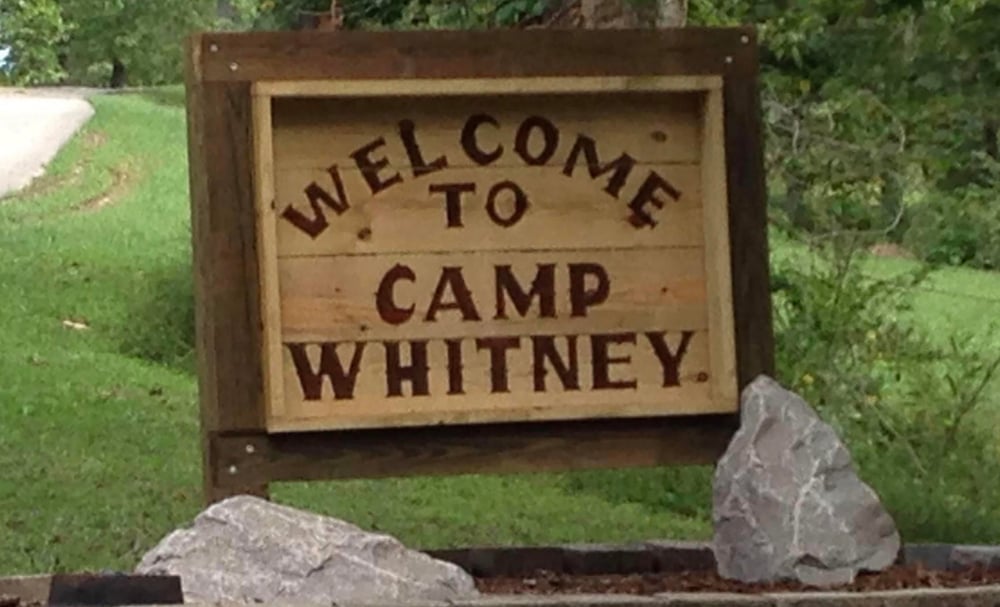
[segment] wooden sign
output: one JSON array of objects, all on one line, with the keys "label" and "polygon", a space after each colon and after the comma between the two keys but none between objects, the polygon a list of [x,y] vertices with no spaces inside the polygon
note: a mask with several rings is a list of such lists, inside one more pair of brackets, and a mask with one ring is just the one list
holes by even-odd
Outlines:
[{"label": "wooden sign", "polygon": [[[199,343],[208,500],[241,491],[264,492],[269,480],[705,461],[720,452],[732,431],[740,387],[773,365],[753,33],[745,28],[682,31],[207,34],[192,40],[189,84],[194,240],[198,283]],[[589,455],[554,454],[568,446]]]}]

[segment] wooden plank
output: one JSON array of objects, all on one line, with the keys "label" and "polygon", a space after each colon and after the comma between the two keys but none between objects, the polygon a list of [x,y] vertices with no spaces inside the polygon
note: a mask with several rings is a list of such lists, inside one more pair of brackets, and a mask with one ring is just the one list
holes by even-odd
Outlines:
[{"label": "wooden plank", "polygon": [[281,321],[280,294],[278,278],[278,257],[274,177],[274,159],[272,135],[271,97],[253,96],[255,204],[257,219],[258,264],[261,270],[260,279],[261,312],[263,321],[263,347],[262,356],[264,393],[267,397],[267,409],[272,414],[282,415],[283,410],[283,389],[280,381],[281,373]]},{"label": "wooden plank", "polygon": [[[556,374],[556,367],[530,336],[514,334],[492,336],[509,342],[499,364],[484,340],[449,338],[461,351],[461,365],[451,363],[452,351],[444,339],[427,340],[414,347],[413,341],[371,341],[340,344],[334,350],[346,368],[357,355],[359,373],[335,399],[330,375],[322,382],[305,379],[320,370],[321,348],[313,343],[300,346],[309,367],[308,376],[298,373],[288,354],[285,364],[285,417],[269,417],[268,430],[336,429],[535,420],[630,417],[670,414],[732,412],[735,402],[714,403],[709,383],[708,334],[704,331],[666,332],[660,327],[640,327],[635,331],[624,329],[602,333],[574,333],[572,339],[546,333],[544,338],[570,368],[568,380]],[[652,344],[656,337],[674,353],[683,353],[670,370],[677,385],[665,386],[668,363],[658,358]],[[427,363],[422,373],[406,371],[417,347],[421,348]],[[315,381],[316,400],[305,399],[307,381]],[[460,393],[453,393],[454,376],[460,376]],[[398,356],[395,368],[389,361],[390,350]],[[574,353],[579,363],[575,368],[570,365]],[[604,352],[602,362],[598,362],[598,351]]]},{"label": "wooden plank", "polygon": [[495,474],[601,468],[617,468],[689,464],[713,464],[724,451],[738,423],[738,416],[730,414],[681,417],[436,427],[286,434],[239,433],[213,436],[213,446],[219,454],[218,469],[221,480],[237,488],[263,481],[317,480],[481,473]]},{"label": "wooden plank", "polygon": [[[603,182],[592,181],[584,170],[570,179],[555,169],[543,167],[524,167],[502,170],[451,169],[439,182],[411,179],[382,194],[355,199],[342,215],[326,209],[328,227],[314,237],[285,217],[277,218],[277,244],[279,257],[343,254],[369,255],[383,253],[481,251],[514,249],[553,250],[574,250],[591,247],[618,248],[702,247],[701,169],[696,165],[656,167],[656,174],[668,181],[679,193],[677,201],[662,193],[656,196],[664,201],[662,209],[647,205],[649,215],[657,225],[634,225],[629,201],[648,173],[640,173],[617,200],[601,189]],[[282,211],[291,205],[307,217],[314,217],[303,188],[312,181],[330,186],[330,176],[318,171],[277,173],[278,208]],[[458,227],[451,224],[446,192],[428,192],[434,183],[469,184],[460,199]],[[512,182],[522,191],[527,209],[509,228],[496,224],[495,217],[514,218],[516,211],[514,190],[505,188],[496,194],[491,215],[489,192],[500,182]],[[344,176],[345,187],[350,185],[351,175]]]},{"label": "wooden plank", "polygon": [[690,75],[686,76],[633,76],[514,78],[473,78],[382,80],[307,80],[287,81],[283,80],[259,81],[254,84],[254,94],[275,97],[364,97],[478,95],[504,95],[570,93],[687,92],[722,89],[722,77],[717,75]]},{"label": "wooden plank", "polygon": [[713,400],[730,403],[736,408],[739,398],[737,379],[733,314],[732,281],[730,266],[728,211],[726,181],[723,101],[721,91],[711,91],[705,94],[702,143],[703,151],[701,162],[703,177],[705,258],[708,299],[707,304],[711,337],[710,350]]},{"label": "wooden plank", "polygon": [[216,493],[215,473],[216,463],[212,457],[210,434],[219,430],[216,400],[210,396],[214,393],[215,365],[213,353],[214,334],[211,330],[209,303],[205,293],[207,284],[210,280],[208,256],[202,252],[202,233],[207,231],[208,176],[205,170],[203,149],[201,144],[204,130],[202,85],[200,79],[200,59],[201,45],[195,37],[187,45],[185,55],[186,107],[188,138],[189,188],[190,194],[193,256],[192,265],[194,277],[193,284],[197,371],[199,390],[199,409],[201,440],[203,494],[206,503],[211,503]]},{"label": "wooden plank", "polygon": [[202,37],[202,68],[206,81],[227,81],[422,78],[515,78],[549,76],[631,76],[735,74],[756,68],[744,60],[743,49],[753,45],[753,28],[680,28],[661,30],[582,31],[578,30],[529,30],[365,32],[260,32],[233,34],[213,33]]},{"label": "wooden plank", "polygon": [[[750,383],[759,374],[775,375],[774,342],[771,308],[767,230],[767,207],[759,98],[756,76],[726,78],[724,89],[727,186],[729,194],[729,233],[734,303],[734,322],[739,385],[741,389]],[[751,62],[756,65],[755,53]]]},{"label": "wooden plank", "polygon": [[[595,332],[632,328],[674,330],[707,329],[705,255],[702,249],[613,250],[598,248],[583,251],[467,253],[285,258],[278,261],[283,341],[338,341],[400,339],[432,339],[463,336],[474,337],[507,334]],[[597,264],[580,284],[589,289],[595,289],[602,271],[608,286],[605,300],[579,310],[586,316],[574,315],[572,264],[577,264],[578,277],[583,276],[582,264]],[[455,301],[451,296],[434,297],[444,279],[448,293],[459,281],[469,292],[467,310],[447,309],[434,310],[433,301]],[[529,293],[538,280],[539,291],[523,314],[515,306],[511,292]],[[412,315],[403,322],[386,320],[379,301],[386,307],[413,308]],[[413,280],[385,278],[399,264],[413,272]],[[443,279],[444,268],[460,268]],[[498,276],[505,282],[498,294]],[[543,305],[552,307],[542,317]]]},{"label": "wooden plank", "polygon": [[[517,152],[516,137],[523,130],[528,136],[528,151],[538,155],[545,144],[544,127],[552,128],[555,144],[544,165],[563,169],[581,134],[593,140],[603,163],[627,153],[641,164],[693,163],[699,158],[698,133],[699,93],[650,93],[642,94],[598,94],[576,97],[570,102],[566,96],[540,95],[527,96],[396,98],[278,98],[274,105],[274,145],[277,168],[326,168],[335,163],[344,172],[358,169],[352,154],[381,138],[385,141],[367,155],[373,160],[385,156],[390,165],[380,171],[387,180],[394,170],[412,180],[411,168],[401,133],[400,122],[406,120],[413,122],[413,137],[427,163],[443,156],[447,165],[444,174],[454,168],[483,166],[472,159],[462,144],[463,130],[472,117],[486,115],[494,121],[473,125],[474,143],[487,154],[502,145],[499,158],[489,160],[488,168],[526,166],[527,160]],[[530,117],[541,117],[550,125],[524,123]],[[577,159],[581,172],[587,165],[583,156]],[[430,174],[426,178],[439,178],[441,174]]]},{"label": "wooden plank", "polygon": [[203,131],[200,143],[204,153],[203,165],[209,175],[206,201],[195,201],[199,213],[207,211],[207,221],[198,225],[194,232],[196,255],[206,264],[207,274],[202,276],[201,305],[207,308],[210,325],[204,328],[211,334],[210,355],[214,357],[214,390],[209,396],[216,404],[219,430],[245,430],[261,427],[263,390],[260,357],[262,342],[256,217],[253,188],[253,155],[251,99],[248,85],[205,83],[202,88]]},{"label": "wooden plank", "polygon": [[[559,98],[537,97],[497,100],[487,105],[500,126],[481,133],[477,145],[489,150],[505,145],[495,163],[475,168],[460,140],[467,117],[481,113],[483,104],[473,99],[435,100],[433,104],[388,100],[277,100],[275,106],[276,203],[284,218],[278,220],[279,255],[311,255],[329,252],[368,253],[406,248],[433,250],[510,247],[533,245],[555,248],[576,248],[589,244],[597,233],[607,246],[700,246],[700,192],[698,98],[693,93],[634,96],[590,97],[568,106]],[[562,129],[545,165],[530,166],[515,152],[518,127],[531,115],[551,117],[552,129]],[[512,182],[523,192],[532,209],[516,227],[501,231],[486,211],[490,192],[500,182]],[[651,210],[656,226],[634,225],[629,204],[651,176],[663,177],[677,193],[663,208]],[[396,123],[404,119],[412,120],[425,163],[440,163],[441,169],[416,176]],[[370,172],[362,174],[351,155],[380,137],[385,143],[369,159],[387,163],[376,172],[377,180],[389,184],[373,195]],[[463,184],[458,230],[445,210],[448,184]],[[320,188],[345,208],[334,210],[324,206],[314,211],[307,191],[309,187]],[[618,178],[616,170],[600,173],[623,154],[636,163]],[[596,156],[589,161],[580,143],[583,134]],[[496,195],[500,203],[514,196],[508,188]],[[532,154],[545,144],[535,137]],[[609,104],[617,104],[615,113],[608,113]],[[328,173],[331,165],[337,165],[335,176]],[[308,226],[322,218],[316,230]],[[565,229],[553,231],[551,225],[562,225]]]},{"label": "wooden plank", "polygon": [[[63,573],[52,576],[48,600],[45,604],[52,607],[70,607],[126,605],[176,605],[185,603],[180,576],[154,574],[150,575],[122,574],[109,575],[100,573]],[[23,604],[28,602],[25,597],[20,597]]]},{"label": "wooden plank", "polygon": [[[189,47],[187,77],[192,242],[195,274],[196,348],[198,360],[205,500],[210,503],[229,495],[218,483],[216,454],[208,437],[215,432],[236,430],[251,431],[265,427],[260,358],[260,301],[257,289],[258,267],[253,193],[251,123],[249,85],[238,83],[205,83],[199,70],[200,41],[196,36]],[[243,488],[247,492],[266,496],[266,483]]]}]

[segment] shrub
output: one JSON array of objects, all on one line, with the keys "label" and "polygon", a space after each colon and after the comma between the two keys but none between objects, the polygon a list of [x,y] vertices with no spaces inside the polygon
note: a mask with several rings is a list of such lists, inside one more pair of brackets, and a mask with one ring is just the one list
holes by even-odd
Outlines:
[{"label": "shrub", "polygon": [[1000,269],[1000,189],[985,187],[973,184],[961,190],[933,196],[925,203],[915,208],[911,224],[904,241],[907,247],[929,262],[956,265],[966,265],[988,269]]},{"label": "shrub", "polygon": [[[914,288],[924,280],[926,269],[885,279],[872,278],[863,272],[862,241],[847,237],[814,250],[797,245],[777,246],[772,260],[778,376],[785,385],[801,394],[837,430],[853,454],[862,478],[874,488],[895,518],[905,541],[944,541],[967,542],[1000,541],[1000,449],[995,442],[1000,415],[984,407],[992,380],[997,380],[1000,352],[989,358],[967,347],[961,335],[943,344],[935,343],[915,327],[910,312]],[[696,467],[643,470],[581,472],[563,475],[566,489],[599,494],[610,501],[639,503],[654,510],[668,511],[707,521],[711,515],[711,468]]]},{"label": "shrub", "polygon": [[806,255],[786,259],[774,267],[775,315],[780,374],[786,385],[802,394],[841,434],[853,454],[864,479],[878,492],[896,520],[906,541],[999,541],[1000,533],[1000,454],[994,441],[998,417],[983,406],[1000,365],[1000,354],[989,355],[970,349],[964,336],[954,336],[944,345],[933,342],[915,328],[910,315],[913,287],[923,281],[924,270],[881,280],[866,275],[861,268],[858,242],[839,242],[819,250],[816,258]]},{"label": "shrub", "polygon": [[9,65],[9,73],[4,77],[18,85],[56,84],[64,75],[58,52],[58,42],[66,36],[68,29],[63,20],[57,0],[13,0],[0,8],[0,48],[9,47],[9,55],[6,60]]}]

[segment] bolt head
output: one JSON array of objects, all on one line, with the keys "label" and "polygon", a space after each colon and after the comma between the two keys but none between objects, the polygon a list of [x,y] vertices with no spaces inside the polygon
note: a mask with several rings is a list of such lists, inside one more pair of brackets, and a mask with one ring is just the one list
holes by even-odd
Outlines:
[{"label": "bolt head", "polygon": [[229,474],[231,475],[235,475],[238,471],[238,469],[236,465],[231,465],[228,469]]}]

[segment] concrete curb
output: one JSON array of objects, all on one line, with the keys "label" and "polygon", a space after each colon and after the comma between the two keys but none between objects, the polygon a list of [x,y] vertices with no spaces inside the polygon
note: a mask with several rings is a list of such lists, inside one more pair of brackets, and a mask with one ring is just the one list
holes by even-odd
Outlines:
[{"label": "concrete curb", "polygon": [[[500,595],[453,602],[339,603],[335,607],[995,607],[1000,604],[1000,586],[984,586],[975,588],[953,589],[927,589],[856,593],[821,592],[809,593],[782,593],[751,595],[745,594],[675,593],[646,597],[623,595],[560,595],[542,596],[514,595],[508,596]],[[185,607],[223,607],[239,605],[234,603],[187,603]],[[315,607],[292,602],[275,602],[260,604],[269,607]]]},{"label": "concrete curb", "polygon": [[[342,603],[335,607],[696,607],[974,607],[995,607],[1000,605],[1000,585],[953,589],[921,589],[867,592],[800,592],[749,594],[719,593],[666,593],[649,597],[626,595],[496,595],[451,602],[433,602],[425,601],[386,603]],[[24,601],[46,604],[48,596],[47,584],[51,575],[0,579],[0,595],[15,593],[9,591],[17,579],[21,589],[38,592],[43,585],[45,590],[32,596],[19,595]],[[236,603],[187,603],[185,607],[225,607]],[[271,607],[312,607],[292,602],[274,602],[265,604]]]},{"label": "concrete curb", "polygon": [[22,601],[27,602],[47,603],[52,575],[27,575],[25,576],[0,577],[0,597],[7,596],[19,597]]}]

